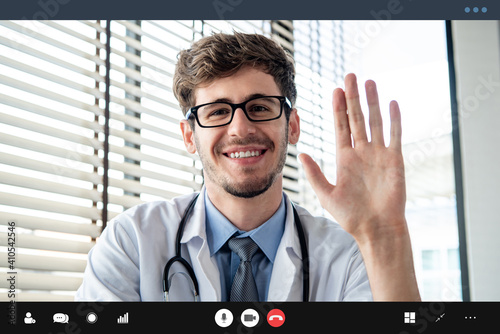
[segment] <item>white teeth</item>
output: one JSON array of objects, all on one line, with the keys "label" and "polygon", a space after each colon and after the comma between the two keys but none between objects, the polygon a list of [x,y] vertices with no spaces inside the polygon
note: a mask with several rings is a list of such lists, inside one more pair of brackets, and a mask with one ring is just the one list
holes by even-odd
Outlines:
[{"label": "white teeth", "polygon": [[234,152],[229,155],[231,159],[232,158],[244,158],[249,157],[260,156],[262,152],[258,151],[248,151],[244,152],[242,151],[240,152]]}]

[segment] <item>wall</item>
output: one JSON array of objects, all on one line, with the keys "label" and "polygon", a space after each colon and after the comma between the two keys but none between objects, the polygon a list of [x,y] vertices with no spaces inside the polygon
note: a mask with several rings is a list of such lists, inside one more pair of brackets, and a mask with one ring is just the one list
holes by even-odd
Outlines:
[{"label": "wall", "polygon": [[499,21],[457,21],[452,23],[457,89],[457,97],[459,116],[459,131],[461,139],[461,147],[463,174],[465,221],[471,301],[500,301],[500,140],[500,46]]}]

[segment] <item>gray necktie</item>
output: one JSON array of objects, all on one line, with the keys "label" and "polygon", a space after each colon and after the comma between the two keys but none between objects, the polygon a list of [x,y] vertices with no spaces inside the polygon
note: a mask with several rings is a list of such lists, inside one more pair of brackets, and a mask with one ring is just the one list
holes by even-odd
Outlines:
[{"label": "gray necktie", "polygon": [[259,248],[257,244],[249,237],[243,238],[233,238],[228,241],[229,248],[238,255],[240,259],[240,263],[233,280],[230,295],[230,301],[243,302],[247,302],[249,301],[254,302],[259,301],[257,287],[252,272],[251,260],[253,256]]}]

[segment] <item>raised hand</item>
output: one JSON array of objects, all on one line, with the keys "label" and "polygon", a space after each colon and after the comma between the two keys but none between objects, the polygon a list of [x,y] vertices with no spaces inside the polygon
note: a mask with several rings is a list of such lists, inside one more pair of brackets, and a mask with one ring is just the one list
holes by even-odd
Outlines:
[{"label": "raised hand", "polygon": [[387,147],[384,141],[382,120],[375,81],[367,81],[365,86],[369,111],[369,124],[372,141],[368,140],[365,121],[361,108],[355,74],[348,74],[345,79],[345,92],[339,88],[333,92],[333,109],[337,149],[337,177],[336,186],[329,183],[317,164],[306,154],[299,155],[307,177],[321,204],[357,242],[364,259],[373,295],[375,300],[420,300],[414,272],[410,240],[404,213],[406,198],[403,155],[401,149],[401,115],[397,101],[390,102],[390,142]]},{"label": "raised hand", "polygon": [[404,164],[401,149],[401,116],[397,102],[392,101],[390,105],[391,130],[390,145],[386,147],[384,141],[382,120],[375,81],[366,81],[366,92],[369,109],[369,122],[371,133],[371,141],[368,140],[364,117],[361,108],[355,74],[348,74],[345,79],[345,92],[339,88],[333,92],[333,106],[337,151],[337,184],[333,185],[329,183],[316,163],[306,154],[300,154],[306,175],[324,208],[350,233],[360,241],[367,237],[375,237],[381,233],[397,233],[405,230],[404,211],[406,198],[405,191]]}]

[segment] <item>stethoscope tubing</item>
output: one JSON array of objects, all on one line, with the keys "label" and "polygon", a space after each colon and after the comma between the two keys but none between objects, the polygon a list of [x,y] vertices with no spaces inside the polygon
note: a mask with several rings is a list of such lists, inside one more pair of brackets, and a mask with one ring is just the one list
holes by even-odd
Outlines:
[{"label": "stethoscope tubing", "polygon": [[[185,226],[199,196],[199,192],[190,203],[184,214],[179,225],[176,238],[176,255],[169,260],[164,267],[163,280],[163,289],[165,296],[165,300],[168,301],[170,287],[170,283],[168,274],[172,265],[176,262],[180,262],[186,269],[193,285],[195,301],[199,301],[199,285],[196,276],[192,267],[181,255],[181,241]],[[305,302],[309,301],[309,259],[307,245],[304,232],[300,218],[293,204],[292,205],[294,215],[294,219],[297,230],[302,256],[302,260],[303,266],[302,270],[303,274],[303,301]]]}]

